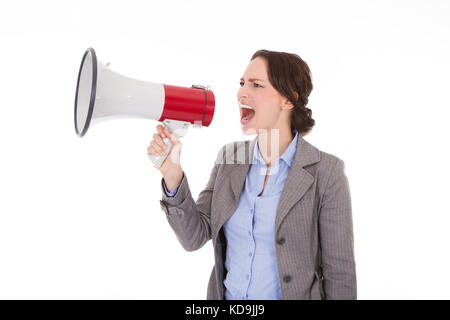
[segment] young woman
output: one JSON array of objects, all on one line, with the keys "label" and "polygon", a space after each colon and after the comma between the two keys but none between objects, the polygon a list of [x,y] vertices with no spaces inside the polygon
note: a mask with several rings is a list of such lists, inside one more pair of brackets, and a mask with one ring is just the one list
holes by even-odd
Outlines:
[{"label": "young woman", "polygon": [[215,263],[208,284],[207,299],[356,299],[357,293],[351,201],[348,180],[344,171],[344,162],[334,155],[321,151],[302,138],[314,125],[311,110],[306,107],[312,87],[311,74],[308,65],[296,54],[259,49],[253,56],[241,79],[237,98],[240,109],[242,130],[246,134],[258,134],[253,140],[237,141],[223,146],[218,155],[207,184],[196,201],[192,198],[186,173],[182,170],[179,160],[181,145],[175,136],[159,125],[148,150],[150,154],[161,154],[165,146],[162,137],[169,136],[174,146],[170,154],[159,169],[163,177],[161,181],[162,194],[161,207],[183,247],[189,251],[200,249],[210,238],[214,243]]}]

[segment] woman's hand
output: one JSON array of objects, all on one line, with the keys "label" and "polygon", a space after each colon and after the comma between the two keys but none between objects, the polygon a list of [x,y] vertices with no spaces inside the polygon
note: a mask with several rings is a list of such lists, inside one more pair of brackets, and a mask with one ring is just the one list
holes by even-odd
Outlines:
[{"label": "woman's hand", "polygon": [[153,139],[147,149],[148,154],[156,155],[156,156],[164,154],[165,149],[167,146],[162,139],[166,137],[169,138],[172,144],[172,147],[169,154],[159,168],[157,168],[161,173],[164,179],[164,181],[169,191],[173,190],[176,186],[180,184],[183,177],[183,171],[180,164],[181,143],[175,135],[167,130],[161,125],[157,125],[157,133],[153,134]]}]

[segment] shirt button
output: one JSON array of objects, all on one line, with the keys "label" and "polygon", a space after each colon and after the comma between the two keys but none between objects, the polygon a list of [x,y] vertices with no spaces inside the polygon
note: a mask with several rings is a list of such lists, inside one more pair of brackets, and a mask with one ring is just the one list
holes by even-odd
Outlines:
[{"label": "shirt button", "polygon": [[248,256],[249,255],[250,258],[252,256],[252,252],[249,252]]},{"label": "shirt button", "polygon": [[247,273],[246,278],[248,281],[249,279],[249,275]]},{"label": "shirt button", "polygon": [[285,242],[285,238],[281,237],[283,238],[279,238],[277,241],[277,242],[279,245],[283,245]]},{"label": "shirt button", "polygon": [[287,275],[286,274],[283,278],[283,281],[287,283],[288,283],[292,280],[291,276]]},{"label": "shirt button", "polygon": [[251,231],[248,231],[248,235],[251,235]]}]

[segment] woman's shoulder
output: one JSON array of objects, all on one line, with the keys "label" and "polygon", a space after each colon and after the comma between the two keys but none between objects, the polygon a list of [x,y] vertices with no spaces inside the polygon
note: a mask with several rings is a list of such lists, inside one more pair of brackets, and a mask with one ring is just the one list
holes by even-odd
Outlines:
[{"label": "woman's shoulder", "polygon": [[343,159],[342,159],[338,156],[334,154],[319,150],[320,154],[321,161],[321,166],[327,168],[336,166],[339,163],[344,163]]}]

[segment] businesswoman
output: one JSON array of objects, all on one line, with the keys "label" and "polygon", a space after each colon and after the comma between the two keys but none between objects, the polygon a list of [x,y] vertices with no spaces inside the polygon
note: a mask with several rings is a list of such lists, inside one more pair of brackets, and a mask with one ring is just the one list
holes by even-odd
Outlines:
[{"label": "businesswoman", "polygon": [[296,54],[259,49],[252,57],[241,79],[237,97],[243,134],[257,134],[254,139],[232,142],[222,147],[218,154],[208,182],[196,201],[192,198],[187,175],[180,166],[181,143],[175,136],[159,125],[147,150],[149,154],[161,154],[165,145],[162,138],[168,136],[174,145],[171,152],[159,169],[162,175],[161,184],[162,198],[160,205],[182,246],[189,251],[197,250],[212,238],[214,249],[215,263],[210,276],[207,291],[207,299],[356,299],[357,293],[351,201],[348,180],[344,171],[344,162],[338,157],[318,149],[303,138],[314,126],[311,110],[306,107],[312,87],[311,75],[308,65]]}]

